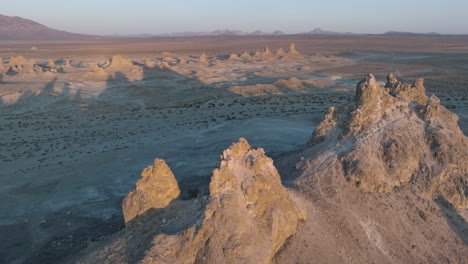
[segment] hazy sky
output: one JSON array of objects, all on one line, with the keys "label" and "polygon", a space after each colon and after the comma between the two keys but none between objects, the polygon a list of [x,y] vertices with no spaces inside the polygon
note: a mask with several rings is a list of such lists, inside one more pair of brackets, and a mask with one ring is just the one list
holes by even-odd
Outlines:
[{"label": "hazy sky", "polygon": [[396,0],[388,1],[372,0],[351,1],[325,0],[321,1],[307,0],[237,0],[233,1],[211,0],[131,0],[127,1],[109,0],[2,0],[0,7],[0,14],[25,17],[54,28],[78,33],[111,34],[163,33],[189,31],[210,31],[220,29],[236,29],[250,32],[257,30],[270,31],[279,30],[289,33],[295,33],[309,31],[317,27],[327,30],[344,32],[349,31],[359,33],[382,33],[389,30],[419,32],[462,33],[468,34],[468,0]]}]

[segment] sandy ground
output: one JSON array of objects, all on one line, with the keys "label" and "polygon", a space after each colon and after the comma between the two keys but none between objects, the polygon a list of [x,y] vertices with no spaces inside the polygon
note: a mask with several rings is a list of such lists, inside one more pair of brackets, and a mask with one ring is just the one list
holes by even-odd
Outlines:
[{"label": "sandy ground", "polygon": [[[121,200],[133,187],[141,172],[156,156],[165,159],[181,183],[182,199],[190,199],[190,189],[198,188],[207,193],[208,178],[221,151],[242,136],[254,146],[262,146],[272,158],[303,147],[328,106],[349,103],[357,80],[369,72],[375,73],[379,81],[385,81],[386,73],[393,72],[403,79],[413,80],[417,77],[424,77],[427,91],[440,97],[443,103],[460,116],[459,123],[466,135],[468,128],[468,61],[467,38],[452,38],[437,42],[411,38],[398,39],[386,37],[322,37],[286,36],[282,37],[236,38],[167,38],[144,40],[121,40],[78,43],[0,43],[0,55],[4,58],[19,55],[36,58],[38,64],[43,65],[52,57],[60,65],[66,58],[72,62],[62,73],[42,72],[38,74],[2,75],[0,79],[0,200],[0,232],[7,238],[0,242],[0,262],[60,262],[85,248],[90,242],[117,231],[123,227]],[[295,41],[301,56],[291,57],[271,56],[267,58],[228,60],[230,54],[254,53],[267,45],[273,53],[279,46],[286,50],[290,41]],[[117,53],[131,59],[133,66],[101,73],[89,72],[88,65],[95,63],[104,64],[106,59]],[[208,63],[198,63],[201,52],[207,52]],[[144,66],[150,60],[155,67]],[[39,50],[30,50],[35,45]]]}]

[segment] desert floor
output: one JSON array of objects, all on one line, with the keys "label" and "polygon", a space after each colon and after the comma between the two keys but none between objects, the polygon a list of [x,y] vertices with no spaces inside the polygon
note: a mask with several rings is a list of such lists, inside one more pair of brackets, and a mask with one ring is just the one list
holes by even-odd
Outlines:
[{"label": "desert floor", "polygon": [[[207,194],[207,184],[221,152],[240,137],[245,137],[255,147],[263,147],[268,155],[274,158],[303,147],[327,108],[349,103],[354,95],[355,84],[367,73],[373,72],[382,83],[390,71],[403,80],[413,81],[424,76],[427,93],[437,95],[445,106],[460,116],[459,124],[466,135],[468,131],[468,38],[435,36],[428,37],[398,36],[298,36],[246,37],[210,37],[100,40],[78,43],[0,43],[0,55],[7,66],[10,57],[19,55],[35,59],[42,72],[0,75],[0,235],[0,262],[58,262],[78,252],[92,242],[123,228],[121,205],[123,197],[133,189],[142,169],[150,164],[157,157],[165,159],[179,181],[182,191],[182,199],[191,199],[195,189]],[[90,70],[90,64],[106,65],[106,60],[117,54],[132,60],[131,65],[117,63],[99,71]],[[299,55],[275,53],[281,47],[286,53],[290,42],[294,42]],[[59,70],[51,73],[46,66],[48,59],[54,59]],[[205,51],[208,60],[201,63],[199,57]],[[246,51],[248,56],[230,58],[230,54],[242,55]],[[266,45],[272,54],[262,53]]]}]

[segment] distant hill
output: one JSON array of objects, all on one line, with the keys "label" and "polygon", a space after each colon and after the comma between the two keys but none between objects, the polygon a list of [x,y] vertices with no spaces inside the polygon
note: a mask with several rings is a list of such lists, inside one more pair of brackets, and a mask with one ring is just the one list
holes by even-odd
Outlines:
[{"label": "distant hill", "polygon": [[420,33],[407,32],[393,31],[388,31],[383,34],[385,35],[404,36],[419,35],[427,35],[431,36],[436,35],[441,35],[441,34],[436,32]]},{"label": "distant hill", "polygon": [[2,15],[0,15],[0,40],[17,41],[59,40],[80,40],[96,38],[96,36],[80,34],[71,33],[50,28],[34,21],[15,16],[13,17]]},{"label": "distant hill", "polygon": [[314,30],[307,32],[303,33],[305,34],[312,35],[350,35],[354,33],[349,32],[341,33],[343,32],[327,31],[323,30],[320,28],[315,28]]},{"label": "distant hill", "polygon": [[137,37],[144,38],[148,37],[169,36],[183,37],[198,36],[256,36],[279,35],[286,35],[286,33],[278,30],[271,32],[266,32],[258,30],[253,32],[246,32],[238,30],[232,30],[227,29],[223,30],[217,30],[209,32],[179,32],[160,34],[150,34],[128,35],[115,35],[113,36],[128,37]]}]

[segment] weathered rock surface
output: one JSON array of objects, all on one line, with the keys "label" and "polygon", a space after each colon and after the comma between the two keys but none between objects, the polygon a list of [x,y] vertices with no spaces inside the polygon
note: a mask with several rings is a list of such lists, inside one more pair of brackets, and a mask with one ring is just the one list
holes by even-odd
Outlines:
[{"label": "weathered rock surface", "polygon": [[316,128],[305,150],[287,159],[298,160],[294,169],[298,176],[294,182],[307,198],[308,212],[313,214],[291,238],[275,259],[275,263],[415,263],[464,262],[468,255],[466,244],[468,240],[466,222],[462,212],[466,212],[468,192],[468,141],[458,127],[457,116],[441,106],[437,97],[432,96],[424,106],[414,101],[412,94],[403,93],[396,96],[390,94],[386,88],[379,87],[373,75],[369,75],[359,83],[356,89],[355,104],[344,108],[331,108],[323,120]]},{"label": "weathered rock surface", "polygon": [[331,129],[335,128],[336,124],[335,107],[329,107],[328,111],[324,117],[324,120],[318,124],[317,128],[314,130],[312,135],[308,143],[309,146],[324,141],[326,136],[329,132]]},{"label": "weathered rock surface", "polygon": [[406,83],[398,81],[396,77],[392,74],[389,74],[387,78],[387,82],[384,88],[388,89],[389,93],[394,96],[400,96],[411,100],[423,105],[427,103],[427,97],[425,94],[425,89],[423,83],[423,79],[421,78],[416,80],[414,84]]},{"label": "weathered rock surface", "polygon": [[[466,245],[468,240],[466,222],[459,210],[468,209],[468,139],[457,126],[458,117],[441,105],[437,97],[431,95],[424,104],[417,101],[422,93],[390,93],[389,88],[381,88],[371,73],[357,85],[354,104],[343,108],[330,108],[323,120],[316,128],[304,150],[282,157],[278,162],[288,181],[295,189],[284,188],[272,160],[266,156],[262,149],[252,149],[244,138],[222,153],[219,169],[214,170],[210,185],[210,199],[200,198],[183,206],[179,204],[173,208],[180,212],[179,218],[166,218],[168,208],[181,201],[177,200],[157,212],[155,222],[144,230],[128,228],[115,236],[107,245],[88,255],[78,263],[119,263],[130,262],[153,263],[402,263],[464,263],[468,256]],[[139,208],[139,203],[146,199],[135,199],[135,204],[128,207]],[[420,82],[411,89],[425,90]],[[397,83],[391,77],[389,83]],[[177,223],[184,223],[171,229]]]},{"label": "weathered rock surface", "polygon": [[160,235],[153,240],[153,246],[144,258],[143,263],[267,263],[271,261],[275,254],[289,237],[296,231],[299,220],[305,218],[304,214],[281,183],[280,177],[271,159],[267,157],[262,149],[252,149],[246,140],[241,138],[239,142],[234,144],[228,149],[224,151],[221,157],[220,168],[214,171],[210,185],[210,200],[205,209],[205,217],[198,231],[194,226],[181,235],[174,236]]},{"label": "weathered rock surface", "polygon": [[349,183],[364,191],[379,192],[390,192],[396,187],[407,186],[419,194],[430,198],[441,194],[456,207],[468,208],[467,190],[468,170],[468,140],[458,126],[458,117],[441,105],[437,97],[433,96],[423,105],[420,99],[425,97],[422,82],[418,81],[416,86],[399,83],[395,87],[409,87],[417,92],[388,93],[386,89],[380,87],[371,73],[358,84],[355,97],[356,103],[352,108],[343,110],[337,116],[335,108],[330,109],[324,120],[317,127],[309,143],[312,148],[326,145],[333,146],[332,150],[339,158],[335,161],[342,170],[343,175]]},{"label": "weathered rock surface", "polygon": [[155,159],[153,165],[144,169],[141,174],[142,178],[136,183],[136,188],[126,196],[123,202],[122,207],[125,223],[128,224],[137,217],[147,212],[148,210],[156,208],[164,208],[173,200],[177,198],[180,194],[180,190],[174,175],[166,163],[160,159]]},{"label": "weathered rock surface", "polygon": [[[80,259],[78,263],[92,263],[97,261],[107,263],[133,262],[135,257],[128,258],[134,253],[127,250],[139,251],[142,246],[150,246],[142,255],[136,257],[143,263],[270,263],[289,237],[295,233],[300,222],[306,218],[306,214],[298,197],[282,186],[278,172],[273,164],[273,160],[266,156],[263,149],[252,149],[246,140],[242,138],[221,154],[219,168],[214,170],[210,185],[210,199],[198,199],[199,203],[190,202],[190,207],[196,208],[200,202],[204,209],[204,215],[190,227],[171,235],[163,233],[156,234],[152,240],[138,239],[137,234],[143,237],[149,232],[155,232],[153,227],[142,233],[136,228],[125,229],[109,243]],[[161,161],[157,161],[154,166],[144,170],[143,177],[137,184],[137,189],[128,195],[123,206],[126,221],[157,203],[162,206],[170,201],[174,195],[167,196],[167,188],[162,190],[161,172],[167,180],[173,177],[168,167]],[[159,224],[168,225],[175,220],[164,218]],[[196,214],[195,210],[179,209],[183,211]],[[151,198],[162,194],[165,198]]]}]

